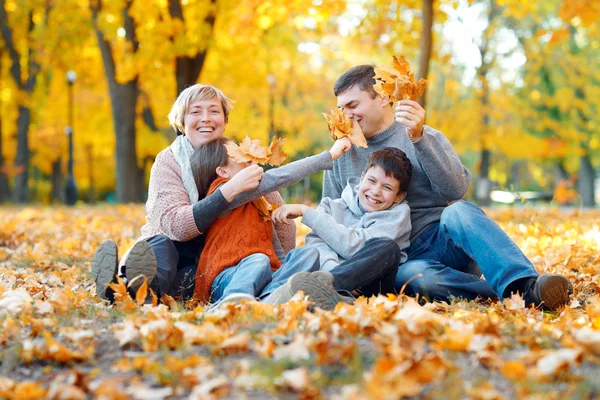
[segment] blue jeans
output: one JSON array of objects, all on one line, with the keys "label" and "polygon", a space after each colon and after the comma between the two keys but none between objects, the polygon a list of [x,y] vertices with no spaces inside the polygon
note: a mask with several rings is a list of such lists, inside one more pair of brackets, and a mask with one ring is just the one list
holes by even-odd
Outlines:
[{"label": "blue jeans", "polygon": [[[408,261],[400,266],[396,279],[396,290],[400,291],[405,284],[405,294],[413,295],[418,294],[432,300],[447,300],[451,297],[460,297],[470,300],[479,296],[485,298],[504,297],[510,293],[505,293],[508,286],[519,279],[539,276],[533,265],[503,230],[478,207],[465,201],[459,201],[445,208],[439,222],[429,227],[413,240],[408,251]],[[486,280],[479,278],[482,273]]]},{"label": "blue jeans", "polygon": [[318,271],[320,268],[319,250],[309,246],[303,246],[290,251],[279,269],[273,273],[271,282],[267,284],[260,295],[261,300],[265,298],[276,289],[286,283],[291,276],[299,272],[307,272]]},{"label": "blue jeans", "polygon": [[215,302],[229,295],[237,293],[244,293],[255,297],[259,295],[263,289],[272,280],[271,262],[267,255],[260,253],[256,253],[242,259],[237,265],[227,268],[220,273],[214,280],[211,286],[211,301]]}]

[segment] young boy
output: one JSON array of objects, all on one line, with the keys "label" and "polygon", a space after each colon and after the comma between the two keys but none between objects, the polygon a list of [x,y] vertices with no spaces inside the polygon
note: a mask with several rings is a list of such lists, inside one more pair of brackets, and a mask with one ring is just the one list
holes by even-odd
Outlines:
[{"label": "young boy", "polygon": [[303,263],[317,252],[321,271],[311,272],[301,272],[294,275],[284,284],[268,295],[263,301],[277,305],[287,301],[300,289],[320,308],[331,309],[340,301],[351,301],[338,293],[358,290],[366,296],[393,291],[398,266],[407,259],[411,227],[409,206],[404,199],[412,175],[412,166],[405,153],[397,148],[388,147],[373,153],[360,179],[350,177],[340,199],[324,198],[316,210],[302,204],[290,204],[281,206],[273,214],[273,221],[290,223],[289,219],[301,216],[304,224],[313,229],[307,236],[305,246],[291,251],[284,264]]}]

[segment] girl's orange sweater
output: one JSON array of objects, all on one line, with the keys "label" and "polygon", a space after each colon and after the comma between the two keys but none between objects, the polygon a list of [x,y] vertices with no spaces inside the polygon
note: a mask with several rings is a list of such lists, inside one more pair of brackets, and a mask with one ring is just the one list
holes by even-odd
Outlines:
[{"label": "girl's orange sweater", "polygon": [[[217,219],[205,233],[205,245],[200,257],[195,277],[195,283],[194,298],[202,302],[210,301],[210,289],[215,278],[226,268],[237,265],[240,261],[251,254],[260,253],[266,254],[271,259],[271,270],[277,270],[280,266],[280,262],[276,255],[273,243],[273,225],[271,220],[266,220],[261,216],[255,202],[264,200],[258,199],[233,210],[223,217]],[[207,195],[213,192],[228,179],[218,177],[211,185]]]}]

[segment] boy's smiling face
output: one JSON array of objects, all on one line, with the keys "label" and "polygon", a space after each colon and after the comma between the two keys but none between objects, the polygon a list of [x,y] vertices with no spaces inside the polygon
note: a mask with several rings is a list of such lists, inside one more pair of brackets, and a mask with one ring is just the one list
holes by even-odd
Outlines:
[{"label": "boy's smiling face", "polygon": [[360,204],[365,210],[369,212],[387,210],[395,203],[401,200],[405,196],[405,192],[399,193],[400,182],[392,175],[387,176],[384,169],[376,165],[368,169],[361,179],[358,191],[358,196]]}]

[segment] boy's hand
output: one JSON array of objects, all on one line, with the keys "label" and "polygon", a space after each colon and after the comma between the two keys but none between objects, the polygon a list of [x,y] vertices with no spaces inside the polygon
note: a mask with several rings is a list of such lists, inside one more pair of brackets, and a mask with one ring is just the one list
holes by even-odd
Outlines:
[{"label": "boy's hand", "polygon": [[409,137],[413,142],[419,140],[422,136],[425,117],[425,111],[418,102],[410,100],[401,100],[395,108],[395,119],[406,127],[407,133]]},{"label": "boy's hand", "polygon": [[348,138],[343,138],[335,141],[335,142],[329,151],[333,160],[335,160],[342,156],[345,153],[351,148],[352,144]]},{"label": "boy's hand", "polygon": [[291,223],[291,219],[293,219],[302,216],[309,207],[303,204],[284,204],[275,210],[272,215],[272,220],[276,223],[283,223],[287,224]]}]

